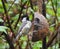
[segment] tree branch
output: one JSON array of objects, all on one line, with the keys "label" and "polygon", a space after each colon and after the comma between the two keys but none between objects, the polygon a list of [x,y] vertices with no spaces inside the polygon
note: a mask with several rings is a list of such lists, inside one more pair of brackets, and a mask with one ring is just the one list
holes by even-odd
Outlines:
[{"label": "tree branch", "polygon": [[[43,0],[42,9],[42,13],[46,19],[46,8],[45,1]],[[42,49],[47,49],[46,42],[46,36],[45,36],[42,41]]]},{"label": "tree branch", "polygon": [[19,41],[16,41],[16,45],[15,48],[18,46],[19,49],[22,49],[21,44],[20,46]]},{"label": "tree branch", "polygon": [[45,1],[43,0],[42,9],[42,13],[45,17],[46,19],[46,8]]},{"label": "tree branch", "polygon": [[30,1],[30,5],[33,10],[33,7],[32,0],[28,0]]},{"label": "tree branch", "polygon": [[14,32],[11,26],[10,19],[9,21],[8,13],[6,7],[4,3],[4,0],[1,0],[3,5],[4,10],[7,20],[9,27],[14,35]]},{"label": "tree branch", "polygon": [[52,38],[49,39],[47,44],[46,44],[48,48],[52,43],[53,41],[57,36],[58,32],[56,30],[56,33],[51,35]]},{"label": "tree branch", "polygon": [[56,13],[56,11],[53,4],[53,1],[51,0],[53,11],[54,9],[54,13]]},{"label": "tree branch", "polygon": [[18,23],[21,17],[22,12],[24,8],[24,5],[28,2],[26,1],[21,7],[20,14],[19,12],[19,17],[15,25],[14,29],[16,29]]},{"label": "tree branch", "polygon": [[54,19],[57,19],[58,22],[57,13],[57,0],[56,1],[56,10],[54,7],[53,0],[51,0],[53,10],[55,14],[56,18]]},{"label": "tree branch", "polygon": [[[52,44],[53,40],[57,37],[58,33],[57,29],[55,33],[55,34],[50,35],[53,37],[48,40],[47,47],[48,47]],[[58,21],[57,14],[57,0],[56,1],[56,10],[54,7],[53,0],[51,0],[52,6],[54,12],[56,17],[55,18],[55,23],[54,21],[55,25],[54,27],[56,27],[56,18]]]},{"label": "tree branch", "polygon": [[15,49],[13,43],[8,34],[7,34],[3,32],[2,35],[4,35],[6,39],[6,40],[8,43],[10,47],[10,49]]}]

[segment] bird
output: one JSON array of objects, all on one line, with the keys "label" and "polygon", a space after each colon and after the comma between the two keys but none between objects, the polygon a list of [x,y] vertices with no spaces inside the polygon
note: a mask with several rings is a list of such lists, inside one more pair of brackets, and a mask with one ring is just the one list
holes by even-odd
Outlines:
[{"label": "bird", "polygon": [[20,27],[19,26],[18,34],[16,35],[16,39],[17,41],[19,37],[23,35],[27,35],[30,29],[32,24],[30,20],[29,19],[28,15],[26,14],[27,15],[23,15],[21,18],[22,23]]},{"label": "bird", "polygon": [[38,12],[34,12],[34,19],[32,23],[33,23],[32,27],[34,27],[30,29],[32,29],[32,41],[35,42],[40,40],[44,40],[42,39],[50,33],[48,33],[49,31],[49,24],[47,20],[42,14]]}]

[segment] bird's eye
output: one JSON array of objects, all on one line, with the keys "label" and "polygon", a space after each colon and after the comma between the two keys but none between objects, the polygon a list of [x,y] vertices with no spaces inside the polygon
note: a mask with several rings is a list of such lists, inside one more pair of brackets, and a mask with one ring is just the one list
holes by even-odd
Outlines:
[{"label": "bird's eye", "polygon": [[27,18],[26,17],[22,19],[22,23],[24,20],[25,22]]}]

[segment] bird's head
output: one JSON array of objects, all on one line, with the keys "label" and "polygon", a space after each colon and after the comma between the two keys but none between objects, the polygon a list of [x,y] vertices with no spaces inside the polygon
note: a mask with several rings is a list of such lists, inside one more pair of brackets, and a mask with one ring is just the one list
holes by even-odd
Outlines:
[{"label": "bird's head", "polygon": [[29,21],[29,18],[27,14],[25,16],[24,14],[21,18],[22,22]]}]

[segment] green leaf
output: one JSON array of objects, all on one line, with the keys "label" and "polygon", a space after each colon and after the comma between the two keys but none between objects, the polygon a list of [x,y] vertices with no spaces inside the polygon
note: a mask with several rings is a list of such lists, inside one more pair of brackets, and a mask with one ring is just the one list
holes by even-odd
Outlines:
[{"label": "green leaf", "polygon": [[25,49],[27,43],[26,42],[25,40],[22,45],[22,48]]},{"label": "green leaf", "polygon": [[49,27],[50,31],[54,32],[54,27],[50,27],[50,29]]},{"label": "green leaf", "polygon": [[29,7],[29,12],[30,10],[33,14],[34,12],[34,10],[30,8]]},{"label": "green leaf", "polygon": [[0,8],[0,13],[3,13],[4,11],[4,9],[2,8]]},{"label": "green leaf", "polygon": [[9,27],[1,26],[0,27],[0,32],[3,32],[8,33],[6,31],[8,28]]},{"label": "green leaf", "polygon": [[28,0],[22,0],[23,4],[24,3]]},{"label": "green leaf", "polygon": [[0,21],[0,22],[4,22],[1,18]]},{"label": "green leaf", "polygon": [[27,36],[22,36],[20,39],[24,41],[28,40],[27,39]]},{"label": "green leaf", "polygon": [[40,49],[38,48],[42,47],[42,41],[39,41],[35,43],[33,47],[33,49]]},{"label": "green leaf", "polygon": [[16,16],[12,17],[12,19],[10,19],[16,21],[18,19],[19,15],[18,13]]},{"label": "green leaf", "polygon": [[53,16],[55,16],[55,14],[53,10],[51,9],[47,9],[47,13]]},{"label": "green leaf", "polygon": [[32,20],[32,17],[34,16],[30,15],[29,18],[29,20]]},{"label": "green leaf", "polygon": [[2,4],[1,0],[0,3],[0,7],[3,7]]}]

